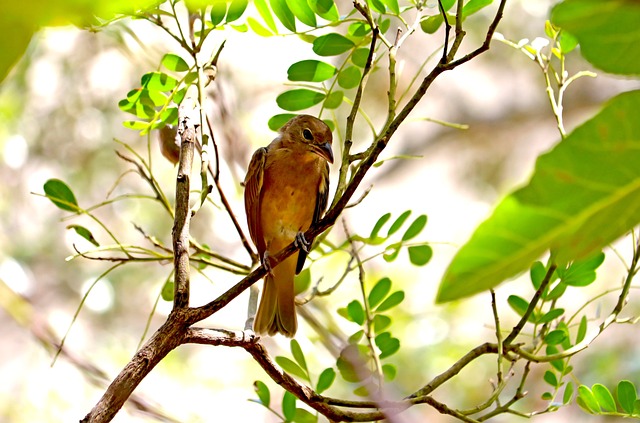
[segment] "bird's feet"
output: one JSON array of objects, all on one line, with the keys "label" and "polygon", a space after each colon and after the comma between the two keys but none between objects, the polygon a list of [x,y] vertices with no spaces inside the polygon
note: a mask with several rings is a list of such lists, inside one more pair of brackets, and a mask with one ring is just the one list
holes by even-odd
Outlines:
[{"label": "bird's feet", "polygon": [[311,244],[309,241],[307,241],[305,237],[303,232],[298,232],[294,240],[294,245],[308,254],[310,250]]}]

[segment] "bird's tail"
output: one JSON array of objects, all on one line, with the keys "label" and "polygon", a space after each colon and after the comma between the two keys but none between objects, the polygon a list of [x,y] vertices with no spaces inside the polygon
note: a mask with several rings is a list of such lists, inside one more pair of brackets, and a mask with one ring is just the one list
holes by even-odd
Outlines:
[{"label": "bird's tail", "polygon": [[264,285],[261,298],[254,322],[254,332],[262,334],[274,335],[279,332],[288,337],[293,337],[297,329],[297,320],[295,306],[294,278],[297,259],[295,254],[272,269],[272,273],[264,277]]}]

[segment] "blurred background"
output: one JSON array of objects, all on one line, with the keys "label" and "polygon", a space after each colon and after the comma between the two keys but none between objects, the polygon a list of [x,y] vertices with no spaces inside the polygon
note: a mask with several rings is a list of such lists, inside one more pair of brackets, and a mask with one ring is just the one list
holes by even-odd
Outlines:
[{"label": "blurred background", "polygon": [[[180,52],[176,42],[146,21],[123,19],[92,32],[71,26],[46,27],[36,33],[24,55],[0,86],[0,151],[2,155],[0,198],[0,423],[78,421],[94,406],[106,386],[135,353],[148,325],[147,338],[163,322],[171,304],[158,297],[171,270],[171,262],[129,264],[95,281],[113,264],[70,257],[91,245],[66,226],[76,223],[90,228],[100,243],[110,243],[108,235],[86,216],[71,218],[41,195],[47,179],[60,178],[73,189],[82,208],[122,194],[151,193],[148,187],[114,151],[126,152],[119,140],[146,156],[147,139],[121,125],[129,117],[116,106],[139,82],[141,75],[156,68],[165,52]],[[419,241],[430,242],[435,256],[426,267],[412,267],[405,253],[390,264],[378,258],[367,263],[367,277],[372,283],[386,275],[407,294],[403,306],[394,312],[394,335],[401,339],[401,352],[390,359],[398,368],[398,376],[389,389],[400,397],[414,391],[475,346],[495,339],[488,293],[440,307],[433,301],[443,271],[456,250],[501,197],[529,178],[537,156],[560,140],[549,105],[540,68],[522,53],[495,40],[489,52],[438,79],[380,158],[408,155],[414,158],[388,161],[370,172],[356,198],[369,186],[374,187],[362,203],[343,214],[350,232],[368,235],[377,219],[388,211],[395,217],[406,210],[428,215],[428,224]],[[267,126],[268,119],[279,111],[274,100],[285,88],[287,67],[295,61],[315,57],[309,45],[295,36],[262,38],[250,32],[220,31],[202,51],[212,52],[226,39],[207,111],[213,122],[222,159],[221,182],[238,218],[244,226],[241,182],[252,151],[276,136]],[[255,398],[253,380],[268,380],[260,368],[241,350],[185,345],[169,355],[135,391],[135,396],[116,417],[117,422],[148,422],[277,421],[276,417],[248,399]],[[574,363],[581,382],[588,385],[611,377],[610,388],[621,378],[639,381],[638,345],[628,328],[614,326]],[[124,244],[151,246],[134,225],[169,246],[172,220],[156,203],[136,197],[103,206],[94,212]],[[596,78],[581,78],[565,95],[565,121],[568,132],[597,111],[603,100],[639,84],[601,74]],[[242,263],[251,264],[217,198],[196,215],[191,232],[201,242]],[[491,356],[476,363],[434,395],[452,407],[469,408],[485,399],[496,367]],[[513,42],[544,36],[544,24],[553,1],[510,0],[498,31]],[[428,53],[438,48],[442,38],[421,33],[411,38],[399,52],[400,85],[406,87]],[[224,272],[207,269],[192,276],[192,306],[208,302],[241,278]],[[346,280],[335,295],[320,299],[311,310],[327,309],[349,334],[356,330],[334,313],[360,292],[355,274]],[[364,104],[374,123],[380,124],[386,111],[385,70],[372,74]],[[297,338],[317,374],[336,360],[317,343],[313,331],[303,322]],[[240,329],[245,325],[247,293],[205,322],[204,326]],[[610,253],[590,294],[583,289],[575,295],[576,306],[624,276],[624,265]],[[176,170],[157,149],[157,134],[150,135],[154,173],[172,202]],[[497,290],[504,327],[515,322],[517,316],[505,305],[508,294],[531,295],[531,284],[523,277]],[[463,51],[480,44],[495,10],[495,4],[469,20]],[[575,406],[536,418],[536,422],[605,421],[583,413]],[[344,257],[329,257],[314,278],[328,287],[342,273]],[[423,405],[406,412],[407,421],[454,421]],[[520,410],[532,411],[546,407],[540,396],[547,388],[532,384]],[[372,139],[362,119],[356,127],[354,152],[362,150]],[[67,336],[64,351],[52,367],[55,344],[65,335],[87,291],[93,286]],[[288,354],[288,341],[278,337],[265,341],[273,354]],[[570,74],[590,67],[575,53],[566,64]],[[604,297],[590,313],[607,312],[614,298]],[[630,241],[623,240],[616,246],[624,257],[630,256]],[[468,130],[439,125],[428,118],[466,125]],[[341,224],[332,230],[330,240],[345,239]],[[336,385],[328,395],[349,396],[349,390]],[[280,389],[270,384],[274,403],[281,399]],[[350,10],[350,2],[338,2],[341,13]],[[345,123],[347,107],[338,110],[339,121]],[[545,366],[533,369],[539,381]],[[507,415],[494,421],[513,421],[517,417]],[[345,127],[336,130],[338,140]]]}]

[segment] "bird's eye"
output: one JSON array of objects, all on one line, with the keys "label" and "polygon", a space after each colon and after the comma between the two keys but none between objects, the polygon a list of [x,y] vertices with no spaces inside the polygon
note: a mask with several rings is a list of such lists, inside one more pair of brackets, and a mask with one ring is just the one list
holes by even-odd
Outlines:
[{"label": "bird's eye", "polygon": [[309,129],[304,129],[303,131],[303,135],[305,139],[311,141],[314,139],[313,135]]}]

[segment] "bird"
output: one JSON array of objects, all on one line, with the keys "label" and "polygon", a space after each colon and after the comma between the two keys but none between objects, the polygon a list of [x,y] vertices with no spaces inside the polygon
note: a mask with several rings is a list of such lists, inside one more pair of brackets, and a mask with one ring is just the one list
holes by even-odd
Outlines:
[{"label": "bird", "polygon": [[[321,218],[327,206],[329,187],[329,164],[333,163],[332,132],[328,125],[318,118],[302,114],[292,118],[279,129],[279,134],[269,145],[257,149],[252,156],[244,182],[244,201],[250,236],[257,249],[262,264],[267,271],[253,329],[258,334],[274,335],[279,333],[291,339],[297,331],[297,320],[295,308],[294,276],[302,270],[313,239],[306,240],[303,233]],[[298,251],[275,266],[271,266],[270,258],[293,242],[297,243]]]}]

